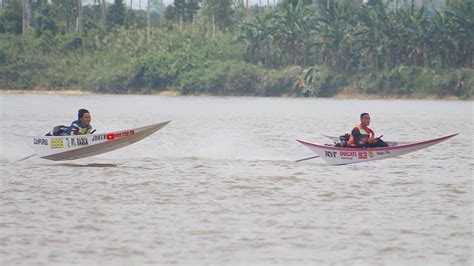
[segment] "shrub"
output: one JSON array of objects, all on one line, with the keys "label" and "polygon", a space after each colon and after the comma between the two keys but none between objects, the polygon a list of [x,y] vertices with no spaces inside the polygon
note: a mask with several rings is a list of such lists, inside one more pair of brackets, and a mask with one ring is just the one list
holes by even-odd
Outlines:
[{"label": "shrub", "polygon": [[289,67],[281,69],[277,70],[268,70],[264,73],[256,90],[256,94],[262,96],[280,96],[285,94],[295,96],[299,95],[301,92],[300,88],[295,87],[295,83],[302,74],[301,68],[297,67]]},{"label": "shrub", "polygon": [[244,63],[243,61],[209,61],[202,64],[198,67],[194,68],[189,71],[183,73],[179,78],[179,82],[178,87],[181,94],[190,94],[209,93],[217,95],[247,95],[254,94],[259,80],[259,74],[261,71],[256,67],[252,65]]}]

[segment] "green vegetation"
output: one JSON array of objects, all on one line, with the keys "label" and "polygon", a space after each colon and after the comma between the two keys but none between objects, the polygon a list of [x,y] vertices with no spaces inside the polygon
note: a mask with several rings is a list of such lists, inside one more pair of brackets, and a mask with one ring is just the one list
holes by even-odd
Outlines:
[{"label": "green vegetation", "polygon": [[355,1],[345,0],[328,1],[292,0],[280,1],[277,6],[261,7],[246,7],[242,0],[175,0],[173,5],[167,7],[155,0],[149,11],[128,9],[122,0],[109,5],[104,1],[84,6],[81,0],[66,0],[56,1],[6,0],[4,8],[0,9],[0,89],[32,89],[36,88],[63,89],[77,88],[102,93],[153,93],[170,90],[185,95],[189,94],[330,97],[340,93],[406,97],[458,97],[462,99],[472,98],[474,85],[473,51],[474,37],[474,3],[470,0],[453,0],[438,12],[414,7],[390,8],[377,0],[362,5]]}]

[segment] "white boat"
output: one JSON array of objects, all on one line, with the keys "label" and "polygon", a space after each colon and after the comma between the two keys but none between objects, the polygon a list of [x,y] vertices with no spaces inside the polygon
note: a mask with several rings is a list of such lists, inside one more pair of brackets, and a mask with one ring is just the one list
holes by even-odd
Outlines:
[{"label": "white boat", "polygon": [[[319,156],[309,157],[314,158],[320,157],[330,165],[340,165],[357,163],[375,160],[385,159],[402,155],[408,153],[423,149],[450,139],[459,134],[454,134],[448,136],[420,142],[409,143],[405,142],[389,141],[385,142],[390,146],[388,147],[364,148],[359,148],[337,147],[333,145],[312,143],[301,140],[296,140],[311,150]],[[337,140],[337,137],[325,136],[333,140]]]},{"label": "white boat", "polygon": [[149,136],[167,125],[171,121],[167,121],[151,125],[137,128],[111,132],[85,135],[61,136],[52,136],[30,137],[28,143],[38,157],[45,159],[57,161],[68,160],[73,160],[93,156],[112,151],[129,145],[139,141]]}]

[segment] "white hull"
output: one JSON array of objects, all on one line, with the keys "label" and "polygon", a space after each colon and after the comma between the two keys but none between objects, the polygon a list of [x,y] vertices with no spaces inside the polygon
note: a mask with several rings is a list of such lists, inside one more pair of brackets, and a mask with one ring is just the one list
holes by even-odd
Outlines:
[{"label": "white hull", "polygon": [[159,130],[169,123],[171,121],[168,121],[133,129],[117,131],[105,133],[85,135],[65,136],[49,136],[33,137],[28,144],[40,158],[57,161],[68,160],[73,160],[93,156],[115,150],[129,145],[139,141],[145,138]]},{"label": "white hull", "polygon": [[426,141],[408,144],[399,144],[402,142],[388,142],[391,147],[365,148],[356,148],[336,147],[328,145],[324,145],[298,140],[296,140],[311,150],[324,160],[330,165],[339,165],[357,163],[369,161],[385,159],[398,156],[426,148],[444,141],[457,135],[458,134],[455,134],[443,137]]}]

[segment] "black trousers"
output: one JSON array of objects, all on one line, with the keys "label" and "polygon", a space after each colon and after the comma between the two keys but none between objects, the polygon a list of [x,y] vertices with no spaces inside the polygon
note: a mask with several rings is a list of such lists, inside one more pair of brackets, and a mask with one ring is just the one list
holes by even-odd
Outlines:
[{"label": "black trousers", "polygon": [[374,143],[369,143],[368,142],[367,147],[371,148],[378,147],[388,147],[389,145],[381,139],[376,139],[378,140]]}]

